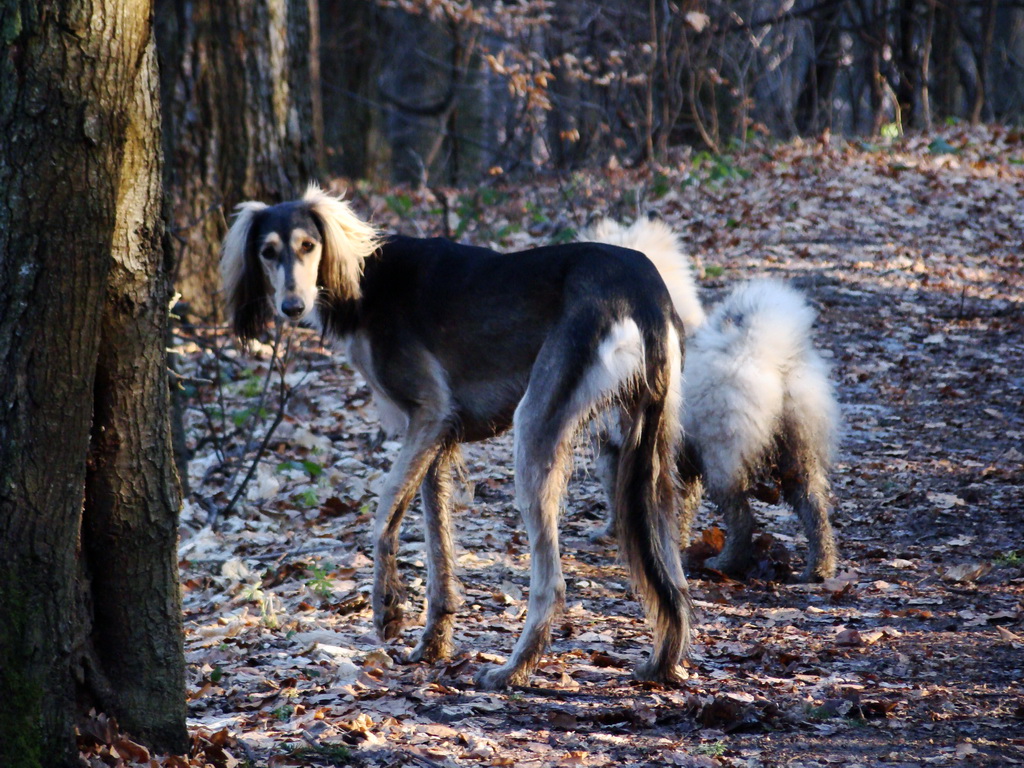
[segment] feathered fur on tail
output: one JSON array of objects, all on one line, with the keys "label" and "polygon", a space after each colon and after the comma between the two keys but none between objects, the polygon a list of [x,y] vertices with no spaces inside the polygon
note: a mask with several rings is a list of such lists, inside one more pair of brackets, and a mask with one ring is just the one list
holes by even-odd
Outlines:
[{"label": "feathered fur on tail", "polygon": [[648,662],[636,670],[639,678],[664,681],[677,677],[676,665],[687,650],[691,631],[691,608],[689,594],[680,559],[677,520],[678,483],[675,469],[680,437],[679,430],[681,349],[678,333],[671,331],[666,344],[648,343],[647,386],[642,387],[631,407],[632,419],[619,451],[615,497],[617,533],[621,553],[630,570],[635,587],[640,594],[654,631],[654,650]]}]

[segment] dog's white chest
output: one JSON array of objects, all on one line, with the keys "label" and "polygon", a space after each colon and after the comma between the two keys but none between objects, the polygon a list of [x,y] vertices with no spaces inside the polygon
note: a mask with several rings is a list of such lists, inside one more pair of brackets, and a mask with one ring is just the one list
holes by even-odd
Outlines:
[{"label": "dog's white chest", "polygon": [[347,338],[347,355],[350,362],[363,376],[370,386],[381,423],[381,427],[388,436],[395,437],[404,433],[408,426],[408,416],[386,393],[374,369],[372,351],[369,339],[365,333],[357,332]]}]

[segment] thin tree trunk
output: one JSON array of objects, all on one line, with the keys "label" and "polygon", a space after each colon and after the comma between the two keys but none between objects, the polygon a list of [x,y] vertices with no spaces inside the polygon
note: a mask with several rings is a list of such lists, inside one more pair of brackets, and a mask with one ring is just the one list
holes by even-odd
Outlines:
[{"label": "thin tree trunk", "polygon": [[884,106],[885,86],[881,65],[887,37],[887,32],[883,0],[869,0],[865,4],[867,18],[866,23],[869,48],[869,65],[868,74],[872,124],[871,131],[872,135],[878,135],[885,120]]},{"label": "thin tree trunk", "polygon": [[983,8],[981,41],[976,51],[976,61],[977,81],[970,119],[972,124],[976,124],[981,121],[989,87],[989,66],[992,54],[997,0],[987,0]]},{"label": "thin tree trunk", "polygon": [[931,129],[933,120],[931,103],[930,68],[935,26],[935,7],[933,3],[929,3],[927,12],[924,38],[920,55],[920,98],[921,104],[922,126],[927,130]]},{"label": "thin tree trunk", "polygon": [[[578,159],[581,141],[579,113],[582,109],[580,105],[581,86],[578,80],[571,75],[570,66],[563,62],[554,71],[556,76],[550,87],[550,94],[554,108],[546,116],[547,140],[553,165],[557,170],[571,168]],[[574,0],[557,0],[552,10],[553,22],[544,29],[545,54],[550,62],[561,61],[564,55],[578,48],[576,36],[580,21],[580,4]]]},{"label": "thin tree trunk", "polygon": [[326,97],[323,102],[325,141],[330,172],[356,178],[386,176],[378,166],[384,142],[381,136],[380,113],[374,105],[383,54],[382,11],[370,0],[319,0],[321,25],[321,66],[326,76],[322,84]]},{"label": "thin tree trunk", "polygon": [[646,70],[646,76],[644,98],[644,150],[645,160],[651,162],[655,160],[655,149],[654,140],[655,126],[654,93],[656,81],[656,74],[659,57],[659,44],[656,0],[649,0],[648,7],[648,32],[650,51],[650,61]]},{"label": "thin tree trunk", "polygon": [[940,119],[955,115],[957,111],[958,71],[956,63],[957,25],[955,4],[943,5],[934,5],[939,37],[935,77],[939,115]]},{"label": "thin tree trunk", "polygon": [[916,24],[916,0],[901,0],[899,7],[899,59],[898,63],[899,79],[897,95],[905,128],[918,127],[919,117],[918,101],[919,85],[918,79],[920,71],[918,60],[921,54],[915,40]]},{"label": "thin tree trunk", "polygon": [[815,17],[810,26],[814,58],[810,65],[807,80],[803,86],[797,101],[796,118],[798,128],[801,132],[817,134],[826,129],[832,129],[832,100],[834,95],[841,54],[840,43],[840,24],[843,12],[842,5],[828,6],[819,17]]}]

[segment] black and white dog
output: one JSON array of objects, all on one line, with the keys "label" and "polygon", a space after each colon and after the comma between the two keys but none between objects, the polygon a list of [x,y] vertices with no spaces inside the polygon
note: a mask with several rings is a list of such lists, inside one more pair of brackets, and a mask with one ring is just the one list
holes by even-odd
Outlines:
[{"label": "black and white dog", "polygon": [[[661,272],[687,330],[683,407],[684,449],[679,461],[683,488],[682,540],[686,544],[704,487],[724,515],[728,534],[722,553],[706,562],[710,567],[741,575],[750,563],[753,551],[754,518],[748,501],[760,482],[771,482],[800,517],[810,547],[802,579],[813,582],[835,575],[836,547],[829,517],[829,473],[838,430],[838,409],[826,364],[810,342],[814,313],[800,293],[775,280],[761,279],[740,284],[707,316],[702,307],[687,257],[683,254],[675,233],[662,221],[641,219],[627,228],[607,218],[592,225],[581,237],[644,252]],[[618,431],[612,423],[598,443],[598,472],[607,486],[615,483]]]},{"label": "black and white dog", "polygon": [[223,245],[222,272],[229,318],[241,339],[252,339],[273,316],[311,322],[328,336],[348,339],[350,357],[372,387],[386,427],[403,429],[406,439],[381,492],[375,520],[373,611],[381,638],[395,638],[401,630],[403,587],[395,564],[400,522],[419,485],[422,493],[428,557],[428,605],[426,627],[409,660],[434,660],[452,653],[452,618],[460,602],[454,570],[450,514],[452,464],[462,442],[486,439],[515,426],[516,502],[527,528],[531,555],[530,593],[525,628],[506,664],[485,671],[477,681],[486,689],[525,684],[546,646],[555,610],[565,600],[558,539],[559,506],[569,475],[573,439],[594,413],[615,404],[626,416],[613,497],[621,549],[654,630],[653,654],[635,673],[643,679],[671,680],[689,644],[691,608],[679,552],[676,507],[683,330],[663,281],[650,261],[635,251],[602,244],[572,244],[546,247],[505,255],[440,239],[381,236],[340,200],[312,185],[301,200],[271,206],[256,202],[242,203]]}]

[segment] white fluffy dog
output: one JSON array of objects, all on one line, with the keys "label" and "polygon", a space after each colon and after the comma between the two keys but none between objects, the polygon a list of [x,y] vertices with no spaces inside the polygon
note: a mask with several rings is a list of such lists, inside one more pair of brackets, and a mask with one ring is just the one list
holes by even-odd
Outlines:
[{"label": "white fluffy dog", "polygon": [[[646,254],[662,274],[687,333],[684,373],[684,451],[680,458],[683,493],[682,543],[686,543],[704,488],[723,512],[728,533],[722,553],[706,562],[709,567],[741,575],[752,560],[754,519],[748,500],[764,482],[772,483],[800,517],[810,546],[802,581],[820,580],[835,575],[836,547],[829,519],[829,472],[836,443],[839,414],[827,366],[809,340],[815,315],[801,294],[776,280],[759,279],[740,284],[707,316],[701,306],[688,258],[683,254],[677,237],[663,221],[642,219],[627,228],[605,218],[585,231],[580,238],[632,248]],[[598,471],[606,485],[613,481],[619,441],[614,428],[598,444]]]}]

